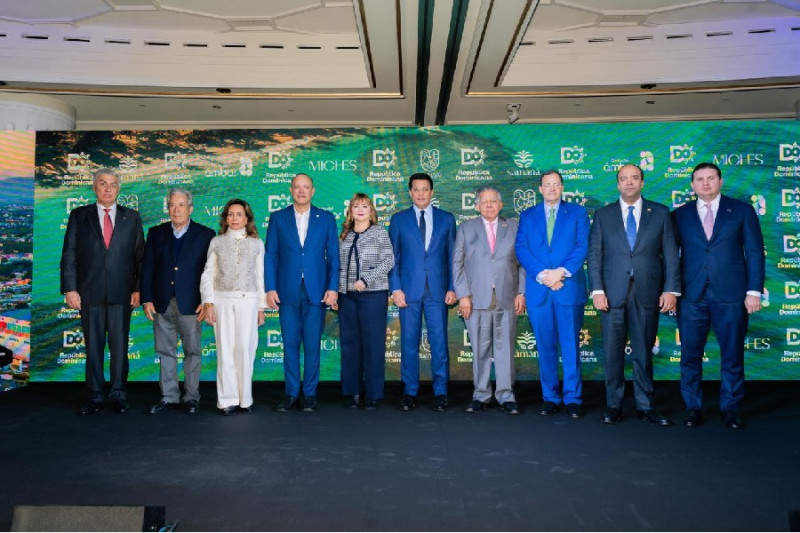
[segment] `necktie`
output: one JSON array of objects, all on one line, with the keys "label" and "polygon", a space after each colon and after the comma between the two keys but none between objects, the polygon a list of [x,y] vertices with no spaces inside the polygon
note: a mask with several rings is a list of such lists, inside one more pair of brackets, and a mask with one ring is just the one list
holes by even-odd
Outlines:
[{"label": "necktie", "polygon": [[555,219],[555,208],[551,207],[547,220],[547,227],[546,225],[547,232],[547,236],[548,244],[552,243],[551,242],[554,229]]},{"label": "necktie", "polygon": [[496,244],[496,237],[494,227],[496,221],[491,221],[493,222],[489,222],[488,229],[488,234],[487,234],[490,250],[493,255],[495,250]]},{"label": "necktie", "polygon": [[112,236],[113,230],[113,225],[109,213],[111,208],[104,208],[105,214],[104,219],[103,230],[104,242],[107,249],[110,244]]},{"label": "necktie", "polygon": [[713,232],[714,220],[712,208],[710,202],[703,205],[706,209],[706,213],[703,222],[703,226],[705,234],[708,240],[710,240]]},{"label": "necktie", "polygon": [[633,250],[636,240],[636,232],[637,234],[636,221],[633,212],[635,206],[628,206],[628,212],[626,226],[627,238],[629,245],[630,249]]},{"label": "necktie", "polygon": [[420,211],[419,229],[424,249],[427,249],[426,238],[426,232],[427,234],[426,228],[425,211]]}]

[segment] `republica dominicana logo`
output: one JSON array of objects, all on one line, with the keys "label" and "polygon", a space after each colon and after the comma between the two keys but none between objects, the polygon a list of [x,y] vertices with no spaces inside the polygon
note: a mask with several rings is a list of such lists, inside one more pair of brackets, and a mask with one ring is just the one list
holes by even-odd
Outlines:
[{"label": "republica dominicana logo", "polygon": [[288,151],[267,151],[268,157],[268,167],[274,169],[279,169],[284,170],[288,168],[292,164],[293,159]]},{"label": "republica dominicana logo", "polygon": [[390,149],[387,147],[382,150],[378,149],[373,150],[373,166],[378,167],[390,168],[394,166],[396,162],[396,156],[395,151]]},{"label": "republica dominicana logo", "polygon": [[420,152],[420,165],[423,170],[429,173],[434,172],[438,167],[440,163],[440,153],[438,149],[422,149]]}]

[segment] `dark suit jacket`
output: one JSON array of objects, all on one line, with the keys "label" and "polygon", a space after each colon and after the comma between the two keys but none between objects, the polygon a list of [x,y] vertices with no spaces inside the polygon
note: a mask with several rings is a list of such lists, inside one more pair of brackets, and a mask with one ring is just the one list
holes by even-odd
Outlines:
[{"label": "dark suit jacket", "polygon": [[588,265],[590,291],[604,290],[610,307],[621,307],[625,302],[631,271],[636,279],[633,296],[645,307],[657,307],[662,292],[680,292],[679,257],[673,222],[668,208],[664,205],[644,199],[634,250],[630,250],[618,200],[596,211],[590,233]]},{"label": "dark suit jacket", "polygon": [[95,203],[74,209],[70,214],[64,240],[61,262],[61,292],[78,291],[83,304],[94,305],[106,303],[129,305],[132,292],[139,292],[140,269],[144,246],[144,239],[141,219],[137,211],[118,205],[113,233],[109,248],[105,247]]},{"label": "dark suit jacket", "polygon": [[390,221],[389,234],[395,254],[395,265],[389,275],[389,291],[400,289],[405,293],[406,301],[418,301],[422,300],[427,281],[431,296],[438,300],[444,300],[446,292],[454,290],[452,267],[453,253],[456,235],[455,219],[451,213],[433,207],[433,228],[428,250],[425,250],[413,206],[392,215]]},{"label": "dark suit jacket", "polygon": [[725,302],[744,302],[747,290],[763,292],[765,275],[764,243],[759,221],[752,206],[722,194],[711,240],[707,241],[697,210],[695,201],[689,202],[673,212],[681,254],[682,296],[688,301],[695,301],[702,298],[707,281],[716,297]]},{"label": "dark suit jacket", "polygon": [[311,206],[308,229],[304,245],[300,245],[293,205],[270,214],[266,242],[265,265],[265,291],[277,290],[281,303],[294,304],[299,301],[301,281],[305,283],[307,293],[311,301],[316,303],[321,302],[326,291],[338,291],[339,271],[339,260],[338,239],[335,218],[330,212]]},{"label": "dark suit jacket", "polygon": [[199,290],[200,280],[206,261],[206,255],[211,239],[216,235],[212,229],[191,220],[183,240],[179,255],[175,257],[173,231],[171,221],[150,228],[146,240],[141,272],[141,303],[153,302],[157,313],[165,313],[174,291],[179,312],[185,315],[194,313],[200,303],[200,294]]},{"label": "dark suit jacket", "polygon": [[[519,229],[516,240],[516,254],[527,273],[526,288],[526,298],[529,306],[541,305],[549,295],[556,302],[563,305],[585,305],[587,297],[584,263],[587,253],[589,230],[588,214],[583,206],[561,201],[557,214],[551,244],[547,244],[547,224],[543,203],[525,210],[520,216]],[[554,291],[536,281],[536,277],[542,270],[559,268],[564,267],[572,275],[563,281],[564,286],[559,291]]]}]

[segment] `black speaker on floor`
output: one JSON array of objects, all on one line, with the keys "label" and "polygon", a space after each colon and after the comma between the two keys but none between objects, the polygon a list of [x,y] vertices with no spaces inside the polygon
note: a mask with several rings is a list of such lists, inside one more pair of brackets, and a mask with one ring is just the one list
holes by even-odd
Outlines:
[{"label": "black speaker on floor", "polygon": [[13,511],[11,531],[44,531],[48,532],[71,531],[106,531],[110,532],[135,531],[158,531],[165,526],[165,506],[97,506],[75,505],[15,505]]},{"label": "black speaker on floor", "polygon": [[789,531],[796,532],[800,531],[800,510],[791,510],[788,515],[789,521]]}]

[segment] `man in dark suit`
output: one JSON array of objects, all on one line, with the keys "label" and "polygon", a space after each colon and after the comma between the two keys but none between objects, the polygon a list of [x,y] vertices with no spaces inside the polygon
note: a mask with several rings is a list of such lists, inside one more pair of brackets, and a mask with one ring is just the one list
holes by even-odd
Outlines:
[{"label": "man in dark suit", "polygon": [[757,215],[750,205],[721,194],[723,181],[719,167],[711,163],[701,163],[693,169],[691,187],[699,199],[677,209],[674,213],[681,256],[682,292],[679,307],[678,322],[681,344],[681,389],[687,412],[684,424],[689,427],[702,425],[702,362],[704,349],[710,329],[714,330],[719,345],[721,358],[720,401],[721,416],[728,428],[739,429],[745,426],[738,410],[744,393],[744,342],[749,315],[760,310],[765,276],[764,242]]},{"label": "man in dark suit", "polygon": [[481,186],[476,192],[476,206],[480,216],[462,223],[458,229],[453,257],[454,286],[459,302],[459,310],[467,325],[473,354],[473,374],[474,392],[466,413],[481,412],[492,399],[491,375],[493,365],[496,382],[494,396],[506,414],[515,415],[521,413],[513,391],[515,379],[514,350],[516,340],[517,318],[525,310],[525,272],[517,259],[514,246],[517,233],[518,221],[500,216],[503,204],[499,190],[492,186]]},{"label": "man in dark suit", "polygon": [[298,173],[292,180],[290,188],[293,204],[270,215],[266,239],[265,269],[265,286],[268,308],[278,309],[284,349],[285,397],[275,409],[280,413],[299,406],[298,399],[300,392],[300,346],[302,341],[304,357],[302,389],[303,397],[302,410],[308,412],[316,410],[319,375],[321,337],[324,325],[326,306],[337,309],[339,270],[338,238],[335,219],[332,214],[310,204],[316,189],[310,176]]},{"label": "man in dark suit", "polygon": [[431,367],[436,411],[448,410],[447,386],[449,377],[449,352],[447,342],[447,307],[457,301],[453,285],[452,262],[456,231],[455,219],[452,214],[431,205],[433,194],[433,180],[428,174],[416,173],[409,177],[408,187],[413,206],[396,213],[390,219],[389,233],[395,256],[395,264],[389,275],[389,286],[394,304],[398,306],[401,329],[401,378],[404,385],[404,395],[400,407],[404,412],[416,408],[419,385],[419,348],[424,314],[431,354]]},{"label": "man in dark suit", "polygon": [[672,425],[670,419],[654,410],[652,405],[653,383],[652,352],[656,337],[660,312],[674,311],[680,288],[678,251],[672,218],[666,206],[642,198],[641,191],[644,185],[644,174],[638,166],[629,164],[620,168],[617,174],[617,186],[620,192],[620,200],[597,210],[591,227],[588,260],[589,281],[594,307],[600,311],[603,337],[607,408],[601,420],[604,424],[617,424],[621,419],[625,384],[624,365],[626,338],[630,340],[635,402],[638,418],[658,426]]},{"label": "man in dark suit", "polygon": [[144,243],[142,224],[138,211],[116,204],[116,199],[120,189],[120,179],[112,169],[100,169],[94,173],[93,188],[97,198],[96,203],[74,209],[70,214],[64,240],[61,262],[61,290],[69,307],[80,311],[81,322],[86,350],[86,383],[88,391],[88,402],[78,411],[79,415],[95,414],[102,409],[105,385],[104,372],[104,354],[107,335],[110,358],[111,389],[109,393],[115,413],[124,413],[129,409],[126,392],[128,369],[128,343],[132,308],[140,305],[139,279]]},{"label": "man in dark suit", "polygon": [[[538,412],[545,417],[557,413],[563,400],[568,417],[579,418],[582,414],[582,382],[579,349],[579,339],[587,296],[586,281],[583,267],[587,252],[589,233],[589,219],[585,208],[580,205],[562,202],[563,178],[557,170],[549,170],[541,176],[539,190],[545,202],[525,210],[520,217],[520,225],[516,241],[516,252],[527,273],[526,291],[529,318],[535,335],[539,358],[540,377],[544,403]],[[558,383],[559,345],[563,371],[563,390]]]},{"label": "man in dark suit", "polygon": [[180,391],[177,368],[177,347],[179,334],[182,342],[184,378],[184,413],[195,414],[199,409],[199,386],[202,362],[201,344],[203,311],[200,296],[200,280],[206,261],[206,255],[211,240],[215,234],[212,229],[192,221],[190,217],[193,211],[193,196],[188,190],[176,188],[170,190],[167,196],[167,204],[170,221],[150,228],[145,245],[141,275],[141,299],[146,317],[153,322],[155,349],[160,361],[160,378],[161,400],[147,411],[151,414],[158,414],[180,405]]}]

